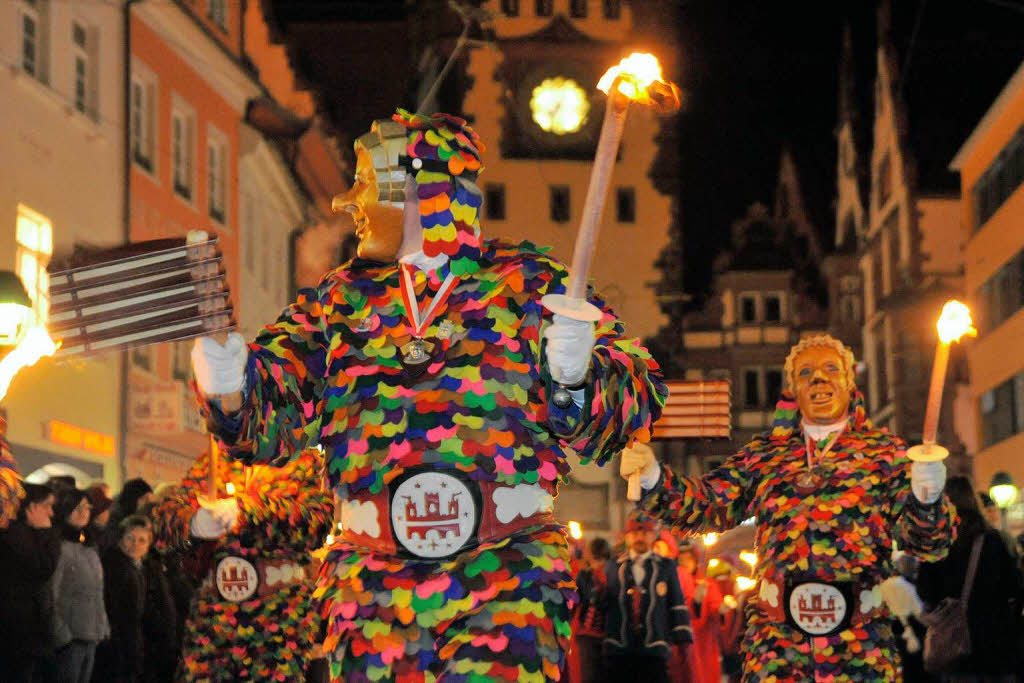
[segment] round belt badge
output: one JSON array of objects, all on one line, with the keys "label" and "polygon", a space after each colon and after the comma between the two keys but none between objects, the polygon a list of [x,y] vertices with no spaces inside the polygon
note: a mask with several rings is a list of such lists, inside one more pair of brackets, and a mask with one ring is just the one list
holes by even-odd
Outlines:
[{"label": "round belt badge", "polygon": [[229,556],[221,560],[218,564],[215,571],[215,581],[219,594],[226,600],[233,602],[240,602],[248,599],[254,595],[258,586],[258,574],[254,565],[241,557]]},{"label": "round belt badge", "polygon": [[472,494],[467,486],[456,477],[439,472],[422,472],[407,479],[398,486],[391,500],[390,513],[395,539],[401,546],[416,556],[427,558],[439,558],[453,554],[469,542],[473,533],[477,512]]},{"label": "round belt badge", "polygon": [[843,623],[848,607],[846,598],[839,589],[829,584],[814,582],[807,582],[794,587],[790,594],[788,606],[792,620],[799,629],[810,635],[817,636],[828,634],[834,631]]}]

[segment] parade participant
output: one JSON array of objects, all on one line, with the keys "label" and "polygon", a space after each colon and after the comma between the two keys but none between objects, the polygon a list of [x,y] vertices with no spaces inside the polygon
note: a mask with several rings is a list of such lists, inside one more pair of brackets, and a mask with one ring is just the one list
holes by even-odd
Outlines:
[{"label": "parade participant", "polygon": [[6,418],[0,414],[0,529],[5,529],[15,517],[18,511],[20,502],[24,494],[18,469],[10,450],[9,444],[6,438],[7,424]]},{"label": "parade participant", "polygon": [[871,426],[853,379],[853,353],[829,335],[804,338],[791,350],[784,367],[787,389],[776,408],[771,429],[748,444],[718,468],[701,478],[679,476],[656,462],[651,452],[641,449],[624,453],[621,468],[624,477],[639,471],[646,492],[641,506],[679,529],[695,533],[727,530],[752,516],[756,525],[758,590],[750,599],[744,647],[744,678],[750,681],[864,680],[899,681],[899,663],[891,625],[882,601],[880,583],[893,573],[890,558],[893,542],[927,562],[943,558],[952,542],[954,511],[942,494],[946,467],[940,462],[909,462],[902,439]]},{"label": "parade participant", "polygon": [[[646,438],[666,393],[652,359],[595,296],[590,299],[604,310],[598,325],[549,316],[539,303],[543,294],[564,291],[565,267],[532,245],[482,240],[478,217],[483,195],[475,182],[481,167],[479,138],[461,119],[441,113],[428,117],[399,110],[393,121],[379,121],[356,142],[357,174],[354,186],[335,203],[352,214],[359,239],[358,258],[328,274],[316,289],[307,290],[247,348],[235,334],[224,347],[208,338],[196,343],[193,362],[213,429],[232,456],[251,462],[283,463],[295,450],[319,443],[326,451],[330,481],[341,503],[344,530],[326,558],[318,589],[329,625],[325,648],[332,651],[332,677],[350,682],[491,679],[529,681],[558,680],[570,634],[570,609],[575,595],[564,528],[551,517],[552,499],[569,470],[566,449],[571,448],[586,462],[605,462],[636,437]],[[561,409],[550,400],[556,380],[572,389],[573,402]],[[244,396],[240,410],[230,410]]]},{"label": "parade participant", "polygon": [[694,639],[693,654],[687,662],[691,668],[688,678],[683,679],[696,683],[719,683],[721,678],[720,616],[719,611],[722,604],[722,596],[716,583],[705,576],[698,550],[692,542],[686,541],[680,545],[678,557],[678,566],[680,581],[687,599]]},{"label": "parade participant", "polygon": [[628,551],[608,568],[606,631],[604,642],[609,681],[645,681],[668,683],[673,657],[686,661],[685,652],[678,655],[673,651],[673,644],[687,649],[693,642],[689,611],[680,584],[675,562],[654,552],[653,546],[658,536],[657,522],[638,510],[634,510],[627,521],[625,538]]},{"label": "parade participant", "polygon": [[201,550],[209,560],[204,579],[194,598],[186,621],[180,680],[208,682],[246,680],[273,681],[302,681],[319,634],[320,619],[311,599],[312,581],[306,578],[311,552],[322,545],[333,521],[333,501],[322,485],[323,458],[316,449],[309,449],[283,467],[248,466],[219,457],[217,479],[235,493],[212,503],[197,496],[209,479],[209,457],[205,453],[197,459],[183,481],[166,494],[152,512],[156,525],[157,545],[163,549],[181,551],[205,538],[209,544]]}]

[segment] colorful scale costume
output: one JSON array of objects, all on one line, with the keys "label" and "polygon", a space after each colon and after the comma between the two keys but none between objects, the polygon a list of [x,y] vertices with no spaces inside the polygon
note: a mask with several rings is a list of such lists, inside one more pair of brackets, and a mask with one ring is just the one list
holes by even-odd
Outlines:
[{"label": "colorful scale costume", "polygon": [[[330,530],[333,517],[332,497],[322,487],[323,457],[311,448],[282,468],[246,468],[238,462],[219,461],[220,482],[233,483],[240,510],[240,523],[227,537],[214,541],[211,571],[194,598],[186,626],[183,666],[178,680],[210,682],[244,680],[275,681],[302,681],[313,644],[319,640],[321,620],[311,599],[311,583],[299,569],[311,562],[311,551],[320,547]],[[162,546],[183,549],[189,544],[191,519],[200,506],[196,495],[206,491],[209,470],[208,457],[204,454],[196,461],[184,480],[154,510],[157,542]],[[256,568],[272,564],[271,577],[261,576],[259,581],[270,584],[242,601],[224,599],[211,577],[228,557],[242,558]]]},{"label": "colorful scale costume", "polygon": [[784,596],[777,586],[789,581],[855,582],[860,588],[876,586],[893,574],[890,558],[894,540],[906,551],[928,562],[944,557],[953,539],[955,512],[944,497],[935,505],[923,505],[912,495],[904,442],[883,430],[875,429],[866,417],[862,395],[854,393],[847,427],[824,462],[825,482],[815,493],[799,494],[795,479],[807,468],[797,403],[786,393],[777,405],[771,430],[752,441],[720,467],[700,479],[677,476],[663,467],[663,483],[646,495],[642,507],[678,528],[694,533],[726,530],[751,517],[755,518],[758,561],[755,573],[762,589],[751,597],[746,611],[748,625],[743,645],[744,681],[899,681],[899,655],[879,588],[856,595],[850,626],[831,635],[811,637],[773,615]]},{"label": "colorful scale costume", "polygon": [[6,528],[10,522],[16,517],[21,498],[24,494],[19,473],[6,438],[7,423],[5,418],[0,415],[0,529]]},{"label": "colorful scale costume", "polygon": [[[565,452],[572,447],[585,462],[605,462],[634,438],[647,438],[666,394],[653,360],[606,307],[597,328],[584,409],[557,410],[549,402],[552,383],[542,362],[542,324],[551,319],[539,302],[544,293],[564,291],[565,268],[528,242],[517,246],[479,239],[479,191],[459,173],[479,164],[468,151],[480,143],[463,121],[441,115],[429,118],[401,113],[395,118],[409,129],[407,153],[414,158],[447,162],[448,174],[426,166],[416,173],[426,256],[445,253],[450,259],[435,270],[411,269],[418,302],[433,297],[450,271],[460,276],[442,312],[424,334],[438,343],[422,376],[411,377],[403,371],[399,349],[411,339],[409,323],[403,303],[400,266],[356,260],[327,275],[317,289],[301,291],[297,302],[251,344],[247,376],[248,396],[240,414],[225,417],[211,405],[213,423],[233,456],[251,462],[284,462],[295,450],[319,443],[326,451],[330,481],[341,501],[386,493],[405,474],[424,471],[457,473],[475,485],[530,489],[552,497],[569,470]],[[350,539],[336,542],[328,554],[317,591],[330,624],[326,648],[335,650],[331,676],[348,681],[558,680],[570,634],[570,608],[576,597],[564,530],[547,515],[541,522],[499,539],[486,539],[449,557],[432,560],[386,553]]]}]

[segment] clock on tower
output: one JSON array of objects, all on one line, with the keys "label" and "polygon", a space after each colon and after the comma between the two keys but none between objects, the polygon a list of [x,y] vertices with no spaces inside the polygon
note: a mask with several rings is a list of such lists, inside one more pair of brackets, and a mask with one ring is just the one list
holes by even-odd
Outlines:
[{"label": "clock on tower", "polygon": [[[479,183],[485,195],[481,224],[485,235],[552,247],[551,254],[567,264],[571,260],[607,99],[595,86],[603,73],[639,47],[631,42],[632,18],[629,3],[606,0],[489,0],[482,5],[493,13],[494,49],[473,49],[466,69],[472,86],[465,96],[463,110],[488,147]],[[625,323],[629,334],[641,338],[655,334],[664,320],[650,285],[661,277],[654,264],[667,244],[671,217],[671,200],[656,191],[648,175],[656,155],[660,121],[649,107],[632,107],[626,122],[601,224],[600,238],[590,271],[592,284]],[[555,504],[563,519],[576,519],[588,530],[613,528],[615,475],[611,469],[573,465],[573,485],[563,488]],[[643,50],[657,53],[672,81],[671,49],[644,44]]]}]

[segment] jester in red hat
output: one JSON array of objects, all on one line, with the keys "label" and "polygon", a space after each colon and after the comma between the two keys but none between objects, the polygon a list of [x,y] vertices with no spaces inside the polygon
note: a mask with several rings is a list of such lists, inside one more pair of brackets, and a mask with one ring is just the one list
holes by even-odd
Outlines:
[{"label": "jester in red hat", "polygon": [[[392,121],[378,121],[356,143],[356,182],[334,205],[352,215],[360,242],[356,259],[327,274],[317,288],[300,291],[299,299],[247,346],[235,335],[225,347],[208,338],[197,343],[192,358],[212,427],[231,456],[249,462],[282,463],[298,450],[318,444],[325,450],[329,480],[340,502],[343,529],[327,555],[316,592],[329,625],[325,648],[332,653],[332,677],[348,682],[379,681],[559,680],[570,638],[570,609],[576,598],[565,531],[551,516],[552,501],[569,470],[566,454],[571,448],[586,462],[605,462],[634,439],[647,437],[664,401],[665,389],[653,360],[595,295],[588,296],[604,313],[597,325],[552,316],[541,306],[541,296],[565,291],[566,268],[533,245],[483,239],[478,221],[483,196],[477,184],[483,147],[475,132],[461,119],[443,114],[424,116],[399,110]],[[560,409],[551,399],[557,383],[569,387],[573,402]]]},{"label": "jester in red hat", "polygon": [[756,525],[758,589],[747,605],[747,628],[743,645],[745,681],[899,681],[900,665],[888,611],[882,600],[881,582],[893,574],[891,556],[894,544],[927,562],[944,558],[954,537],[955,512],[942,493],[946,470],[942,462],[909,462],[903,440],[871,425],[853,379],[853,354],[833,337],[822,335],[802,339],[791,351],[784,366],[787,388],[777,405],[771,429],[749,443],[717,469],[700,478],[679,476],[657,463],[649,449],[634,449],[623,454],[622,475],[640,474],[646,493],[641,507],[677,528],[691,533],[722,532],[752,517]]},{"label": "jester in red hat", "polygon": [[315,449],[308,449],[282,467],[245,466],[240,462],[217,458],[218,480],[227,487],[228,495],[214,502],[199,496],[209,480],[210,462],[207,454],[200,455],[182,482],[173,488],[152,511],[157,548],[181,558],[199,552],[207,561],[185,625],[184,647],[177,681],[211,683],[246,680],[291,682],[303,680],[320,633],[321,621],[312,597],[312,579],[307,575],[312,551],[322,546],[333,522],[333,499],[323,488],[323,456]]}]

